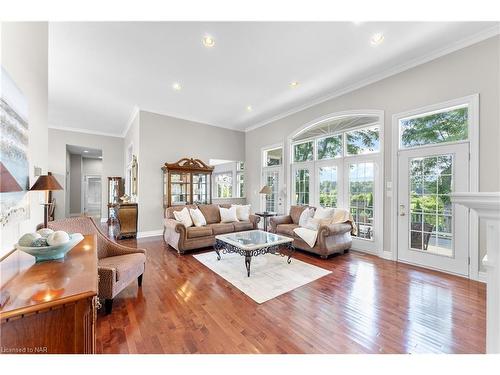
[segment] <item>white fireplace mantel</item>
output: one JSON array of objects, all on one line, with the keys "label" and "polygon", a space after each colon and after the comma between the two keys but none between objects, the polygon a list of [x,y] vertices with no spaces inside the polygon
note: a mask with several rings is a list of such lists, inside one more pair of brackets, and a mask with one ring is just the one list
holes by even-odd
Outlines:
[{"label": "white fireplace mantel", "polygon": [[486,246],[487,254],[483,262],[487,270],[487,324],[486,341],[487,353],[500,353],[500,192],[481,192],[477,193],[453,193],[451,199],[453,203],[460,204],[476,211],[480,219],[484,220],[486,224]]}]

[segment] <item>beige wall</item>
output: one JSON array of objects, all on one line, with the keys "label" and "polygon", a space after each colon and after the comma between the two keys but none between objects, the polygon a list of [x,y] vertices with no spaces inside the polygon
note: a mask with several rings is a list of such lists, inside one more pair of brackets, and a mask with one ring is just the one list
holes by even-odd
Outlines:
[{"label": "beige wall", "polygon": [[[256,208],[260,202],[258,194],[260,181],[260,151],[262,147],[282,142],[286,145],[286,140],[289,135],[304,124],[322,116],[340,111],[362,109],[377,109],[385,111],[385,139],[384,156],[385,162],[384,183],[391,180],[391,131],[393,114],[452,99],[478,93],[480,94],[480,191],[500,191],[500,170],[497,165],[500,159],[499,106],[499,71],[500,37],[497,36],[359,89],[309,108],[246,133],[246,165],[248,179],[247,200]],[[390,251],[391,199],[384,197],[384,251]],[[484,254],[484,235],[481,235],[480,251]]]},{"label": "beige wall", "polygon": [[[107,217],[107,176],[123,176],[123,167],[124,163],[123,159],[124,139],[119,137],[105,136],[49,128],[49,146],[50,152],[49,165],[49,169],[56,177],[62,186],[66,189],[66,146],[70,145],[93,148],[102,150],[102,202],[101,215],[103,218]],[[57,201],[55,214],[56,219],[64,217],[66,212],[65,192],[58,191],[53,193]]]},{"label": "beige wall", "polygon": [[184,157],[191,157],[198,158],[208,163],[208,159],[245,160],[245,133],[207,125],[144,111],[141,110],[139,132],[140,154],[138,167],[139,175],[138,199],[139,203],[139,232],[162,231],[163,210],[162,203],[162,174],[161,167],[166,162],[175,162]]},{"label": "beige wall", "polygon": [[[29,163],[30,185],[34,184],[34,166],[41,167],[42,173],[47,174],[48,153],[47,142],[48,108],[48,22],[1,22],[1,63],[23,93],[27,99],[28,105],[29,139]],[[44,193],[30,192],[30,219],[19,223],[7,224],[1,231],[1,245],[0,256],[13,248],[13,245],[23,233],[34,231],[37,224],[43,222],[43,207],[39,204],[44,202]]]}]

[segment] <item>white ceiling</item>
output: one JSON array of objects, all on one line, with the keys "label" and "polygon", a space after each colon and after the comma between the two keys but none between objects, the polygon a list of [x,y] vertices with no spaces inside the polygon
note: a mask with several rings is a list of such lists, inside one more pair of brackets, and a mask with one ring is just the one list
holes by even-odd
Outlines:
[{"label": "white ceiling", "polygon": [[[309,22],[70,22],[49,24],[49,123],[51,127],[70,128],[105,134],[123,135],[135,106],[150,111],[219,126],[241,130],[261,124],[282,114],[321,100],[339,91],[420,61],[431,55],[446,52],[491,35],[494,28],[498,33],[498,22],[399,22],[395,23]],[[377,47],[370,45],[370,37],[377,32],[382,32],[386,39]],[[206,33],[214,37],[217,45],[210,49],[203,46],[202,39]],[[173,82],[179,82],[183,86],[179,92],[172,89]],[[291,81],[299,81],[299,86],[293,89],[288,86]],[[247,110],[247,105],[252,105],[252,111]]]}]

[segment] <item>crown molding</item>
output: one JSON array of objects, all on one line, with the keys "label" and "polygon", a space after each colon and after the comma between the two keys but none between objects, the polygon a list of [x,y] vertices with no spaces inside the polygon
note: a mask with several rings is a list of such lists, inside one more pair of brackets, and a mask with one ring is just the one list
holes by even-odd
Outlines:
[{"label": "crown molding", "polygon": [[130,129],[135,118],[140,111],[140,108],[136,105],[134,105],[128,120],[126,126],[124,130],[120,136],[124,139],[126,135]]},{"label": "crown molding", "polygon": [[67,127],[63,127],[51,125],[48,126],[49,130],[50,129],[66,131],[72,132],[81,133],[92,135],[106,136],[113,137],[122,138],[121,134],[110,133],[104,132],[96,131],[80,128]]},{"label": "crown molding", "polygon": [[492,27],[453,43],[443,48],[434,51],[428,54],[408,62],[389,69],[343,88],[304,104],[295,107],[289,110],[276,115],[245,128],[244,132],[249,132],[256,129],[304,110],[359,89],[392,76],[439,58],[500,34],[500,24]]}]

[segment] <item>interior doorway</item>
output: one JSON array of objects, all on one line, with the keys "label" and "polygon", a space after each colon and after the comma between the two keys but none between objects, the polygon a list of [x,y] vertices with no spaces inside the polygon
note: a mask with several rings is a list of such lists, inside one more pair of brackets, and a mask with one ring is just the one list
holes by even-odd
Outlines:
[{"label": "interior doorway", "polygon": [[98,222],[101,218],[103,210],[102,204],[103,200],[102,177],[103,168],[102,151],[99,149],[95,149],[83,146],[67,145],[67,158],[66,162],[67,166],[66,187],[67,185],[65,202],[66,208],[66,216],[71,217],[84,215],[94,217]]}]

